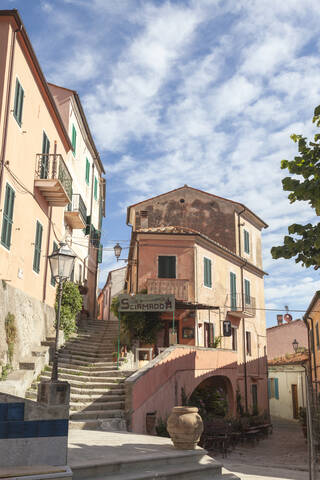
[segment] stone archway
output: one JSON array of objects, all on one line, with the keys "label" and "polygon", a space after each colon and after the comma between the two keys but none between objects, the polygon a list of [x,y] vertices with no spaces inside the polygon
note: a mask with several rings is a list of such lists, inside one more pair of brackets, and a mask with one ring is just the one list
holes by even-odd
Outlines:
[{"label": "stone archway", "polygon": [[228,415],[233,415],[235,407],[235,399],[232,384],[228,377],[220,375],[214,375],[207,378],[200,383],[198,385],[193,391],[188,400],[188,404],[196,406],[199,408],[199,412],[206,416],[218,417],[222,418]]}]

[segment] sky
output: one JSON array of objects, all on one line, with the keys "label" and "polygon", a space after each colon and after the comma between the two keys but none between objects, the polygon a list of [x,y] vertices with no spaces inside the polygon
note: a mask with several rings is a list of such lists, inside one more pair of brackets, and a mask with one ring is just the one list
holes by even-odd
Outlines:
[{"label": "sky", "polygon": [[263,233],[264,270],[270,274],[264,279],[268,326],[276,324],[276,314],[287,305],[294,318],[300,318],[309,304],[315,291],[320,289],[319,272],[301,267],[292,260],[272,260],[269,248],[281,244],[289,224],[316,221],[313,210],[303,201],[290,205],[280,180],[288,173],[280,169],[281,159],[292,159],[298,150],[289,135],[295,133],[310,137],[315,131],[311,121],[314,109],[320,102],[320,10],[318,0],[286,0],[175,0],[0,0],[1,9],[18,9],[47,80],[78,91],[94,138],[106,171],[107,187],[107,206],[103,229],[104,259],[101,266],[100,285],[104,284],[109,270],[121,266],[115,262],[112,247],[117,241],[124,247],[123,257],[127,256],[130,233],[125,217],[127,206],[186,184],[243,203],[270,225]]}]

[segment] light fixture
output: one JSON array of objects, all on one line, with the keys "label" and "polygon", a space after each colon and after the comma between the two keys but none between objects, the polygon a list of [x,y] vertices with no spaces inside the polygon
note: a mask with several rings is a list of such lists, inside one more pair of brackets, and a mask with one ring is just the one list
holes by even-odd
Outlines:
[{"label": "light fixture", "polygon": [[114,247],[114,251],[115,257],[117,258],[117,262],[118,261],[121,255],[122,248],[118,242]]},{"label": "light fixture", "polygon": [[51,381],[58,382],[58,346],[59,338],[60,316],[63,287],[64,282],[70,278],[73,270],[76,257],[66,243],[60,242],[60,246],[59,249],[54,250],[52,254],[48,257],[52,276],[58,284],[58,307],[56,317],[56,326],[55,324],[56,331],[54,355],[52,368]]},{"label": "light fixture", "polygon": [[299,344],[297,340],[295,338],[294,341],[292,343],[293,348],[295,353],[297,353],[298,348]]}]

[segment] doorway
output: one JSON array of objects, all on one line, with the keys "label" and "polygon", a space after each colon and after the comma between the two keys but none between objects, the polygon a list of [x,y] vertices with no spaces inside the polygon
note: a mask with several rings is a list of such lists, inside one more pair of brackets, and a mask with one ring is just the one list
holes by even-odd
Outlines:
[{"label": "doorway", "polygon": [[292,384],[291,386],[292,396],[293,419],[297,419],[299,418],[298,411],[298,397],[297,386],[296,384]]}]

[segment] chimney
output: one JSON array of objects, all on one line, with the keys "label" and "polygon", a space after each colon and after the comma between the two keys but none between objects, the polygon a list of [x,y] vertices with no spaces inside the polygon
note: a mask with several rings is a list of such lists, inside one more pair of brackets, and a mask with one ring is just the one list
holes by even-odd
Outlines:
[{"label": "chimney", "polygon": [[283,316],[282,314],[278,314],[277,317],[277,322],[278,326],[282,325],[283,321]]}]

